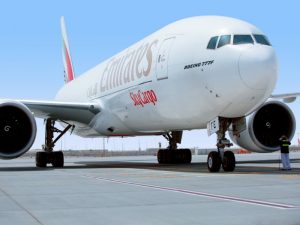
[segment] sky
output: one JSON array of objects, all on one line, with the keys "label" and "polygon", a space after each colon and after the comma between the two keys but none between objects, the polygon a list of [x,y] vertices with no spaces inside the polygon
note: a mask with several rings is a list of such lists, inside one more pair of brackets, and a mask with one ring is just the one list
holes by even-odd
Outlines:
[{"label": "sky", "polygon": [[[0,13],[0,98],[52,100],[63,83],[63,67],[61,49],[60,16],[65,17],[70,47],[75,73],[78,76],[89,69],[166,25],[180,19],[193,16],[210,15],[218,15],[234,17],[252,23],[263,31],[268,37],[276,51],[279,62],[279,77],[274,94],[300,92],[299,82],[300,52],[299,38],[300,34],[299,15],[300,2],[295,0],[271,1],[254,0],[250,1],[218,0],[194,0],[176,1],[172,0],[126,1],[94,1],[90,0],[80,1],[43,1],[33,0],[19,1],[11,0],[1,2]],[[83,139],[72,135],[66,134],[62,140],[57,144],[56,149],[102,149],[104,144],[107,150],[122,150],[157,147],[160,141],[165,148],[168,142],[161,137],[110,138]],[[216,136],[208,137],[206,130],[184,131],[181,147],[190,147],[211,148],[215,146]],[[38,132],[33,148],[40,148],[44,140],[44,129],[42,120],[37,120]],[[296,120],[300,122],[300,98],[297,101],[289,105],[295,114]],[[300,132],[300,125],[297,125],[296,133],[292,143],[295,144]]]}]

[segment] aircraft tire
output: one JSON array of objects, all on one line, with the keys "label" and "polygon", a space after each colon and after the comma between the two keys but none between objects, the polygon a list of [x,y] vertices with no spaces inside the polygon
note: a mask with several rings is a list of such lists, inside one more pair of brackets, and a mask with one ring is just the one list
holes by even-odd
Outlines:
[{"label": "aircraft tire", "polygon": [[176,158],[176,163],[181,164],[190,164],[192,159],[192,157],[191,150],[189,149],[179,149],[173,152],[174,153],[176,154],[175,160]]},{"label": "aircraft tire", "polygon": [[185,156],[185,162],[183,163],[187,164],[190,164],[192,160],[192,154],[190,149],[185,149],[185,154],[186,158]]},{"label": "aircraft tire", "polygon": [[159,164],[190,164],[192,159],[192,155],[190,149],[181,149],[175,150],[163,149],[159,149],[159,150],[157,153],[157,159]]},{"label": "aircraft tire", "polygon": [[36,161],[36,167],[45,168],[47,165],[47,159],[48,155],[47,152],[37,152],[36,155],[35,159]]},{"label": "aircraft tire", "polygon": [[163,152],[162,151],[164,150],[160,149],[159,149],[157,153],[157,160],[159,164],[163,164],[164,163]]},{"label": "aircraft tire", "polygon": [[57,168],[61,168],[64,167],[64,156],[62,151],[57,151],[59,152],[54,152],[50,153],[52,154],[52,162],[51,162],[53,167]]},{"label": "aircraft tire", "polygon": [[170,164],[172,161],[171,155],[172,157],[172,155],[170,150],[166,149],[159,149],[159,151],[157,153],[157,159],[159,164]]},{"label": "aircraft tire", "polygon": [[223,170],[227,172],[231,172],[234,171],[236,162],[235,159],[234,153],[231,151],[228,151],[224,152],[224,155],[222,164]]},{"label": "aircraft tire", "polygon": [[218,152],[214,151],[213,151],[209,153],[207,160],[207,166],[209,171],[212,172],[219,172],[221,165],[221,158]]}]

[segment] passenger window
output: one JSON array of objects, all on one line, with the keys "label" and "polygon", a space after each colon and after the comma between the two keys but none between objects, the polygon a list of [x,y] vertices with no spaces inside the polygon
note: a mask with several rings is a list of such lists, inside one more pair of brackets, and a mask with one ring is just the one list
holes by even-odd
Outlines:
[{"label": "passenger window", "polygon": [[233,42],[234,45],[247,44],[254,44],[254,42],[251,36],[252,35],[234,35]]},{"label": "passenger window", "polygon": [[257,43],[264,45],[266,45],[271,46],[271,45],[267,38],[265,38],[267,37],[263,35],[253,34],[254,37]]},{"label": "passenger window", "polygon": [[222,35],[219,40],[218,47],[219,48],[225,45],[230,44],[231,40],[231,35]]},{"label": "passenger window", "polygon": [[208,44],[207,49],[215,49],[216,47],[217,42],[218,38],[218,36],[215,36],[211,38]]}]

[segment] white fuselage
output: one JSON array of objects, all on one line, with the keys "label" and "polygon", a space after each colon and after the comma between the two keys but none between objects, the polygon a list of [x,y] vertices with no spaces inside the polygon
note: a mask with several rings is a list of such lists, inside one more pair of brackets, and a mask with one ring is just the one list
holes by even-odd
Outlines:
[{"label": "white fuselage", "polygon": [[[255,43],[234,45],[232,38],[234,34],[250,35],[263,33],[252,25],[237,19],[213,16],[189,18],[172,23],[105,61],[67,84],[58,93],[56,99],[62,101],[95,102],[99,103],[101,107],[101,112],[97,114],[90,124],[76,124],[75,131],[78,135],[87,136],[105,135],[110,136],[145,135],[177,130],[186,130],[206,128],[207,123],[217,116],[231,118],[241,117],[249,114],[267,100],[274,88],[277,78],[277,65],[274,47]],[[207,49],[208,43],[213,36],[231,35],[231,43],[219,48]]]}]

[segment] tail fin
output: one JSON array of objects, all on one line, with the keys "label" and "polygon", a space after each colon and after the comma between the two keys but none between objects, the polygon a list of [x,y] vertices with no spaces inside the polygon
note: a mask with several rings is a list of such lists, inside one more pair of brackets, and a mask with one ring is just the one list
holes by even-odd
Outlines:
[{"label": "tail fin", "polygon": [[63,46],[62,52],[63,56],[64,68],[64,73],[65,83],[67,83],[73,80],[74,78],[74,72],[71,58],[70,53],[68,41],[67,34],[66,30],[65,25],[64,17],[61,17],[61,27]]}]

